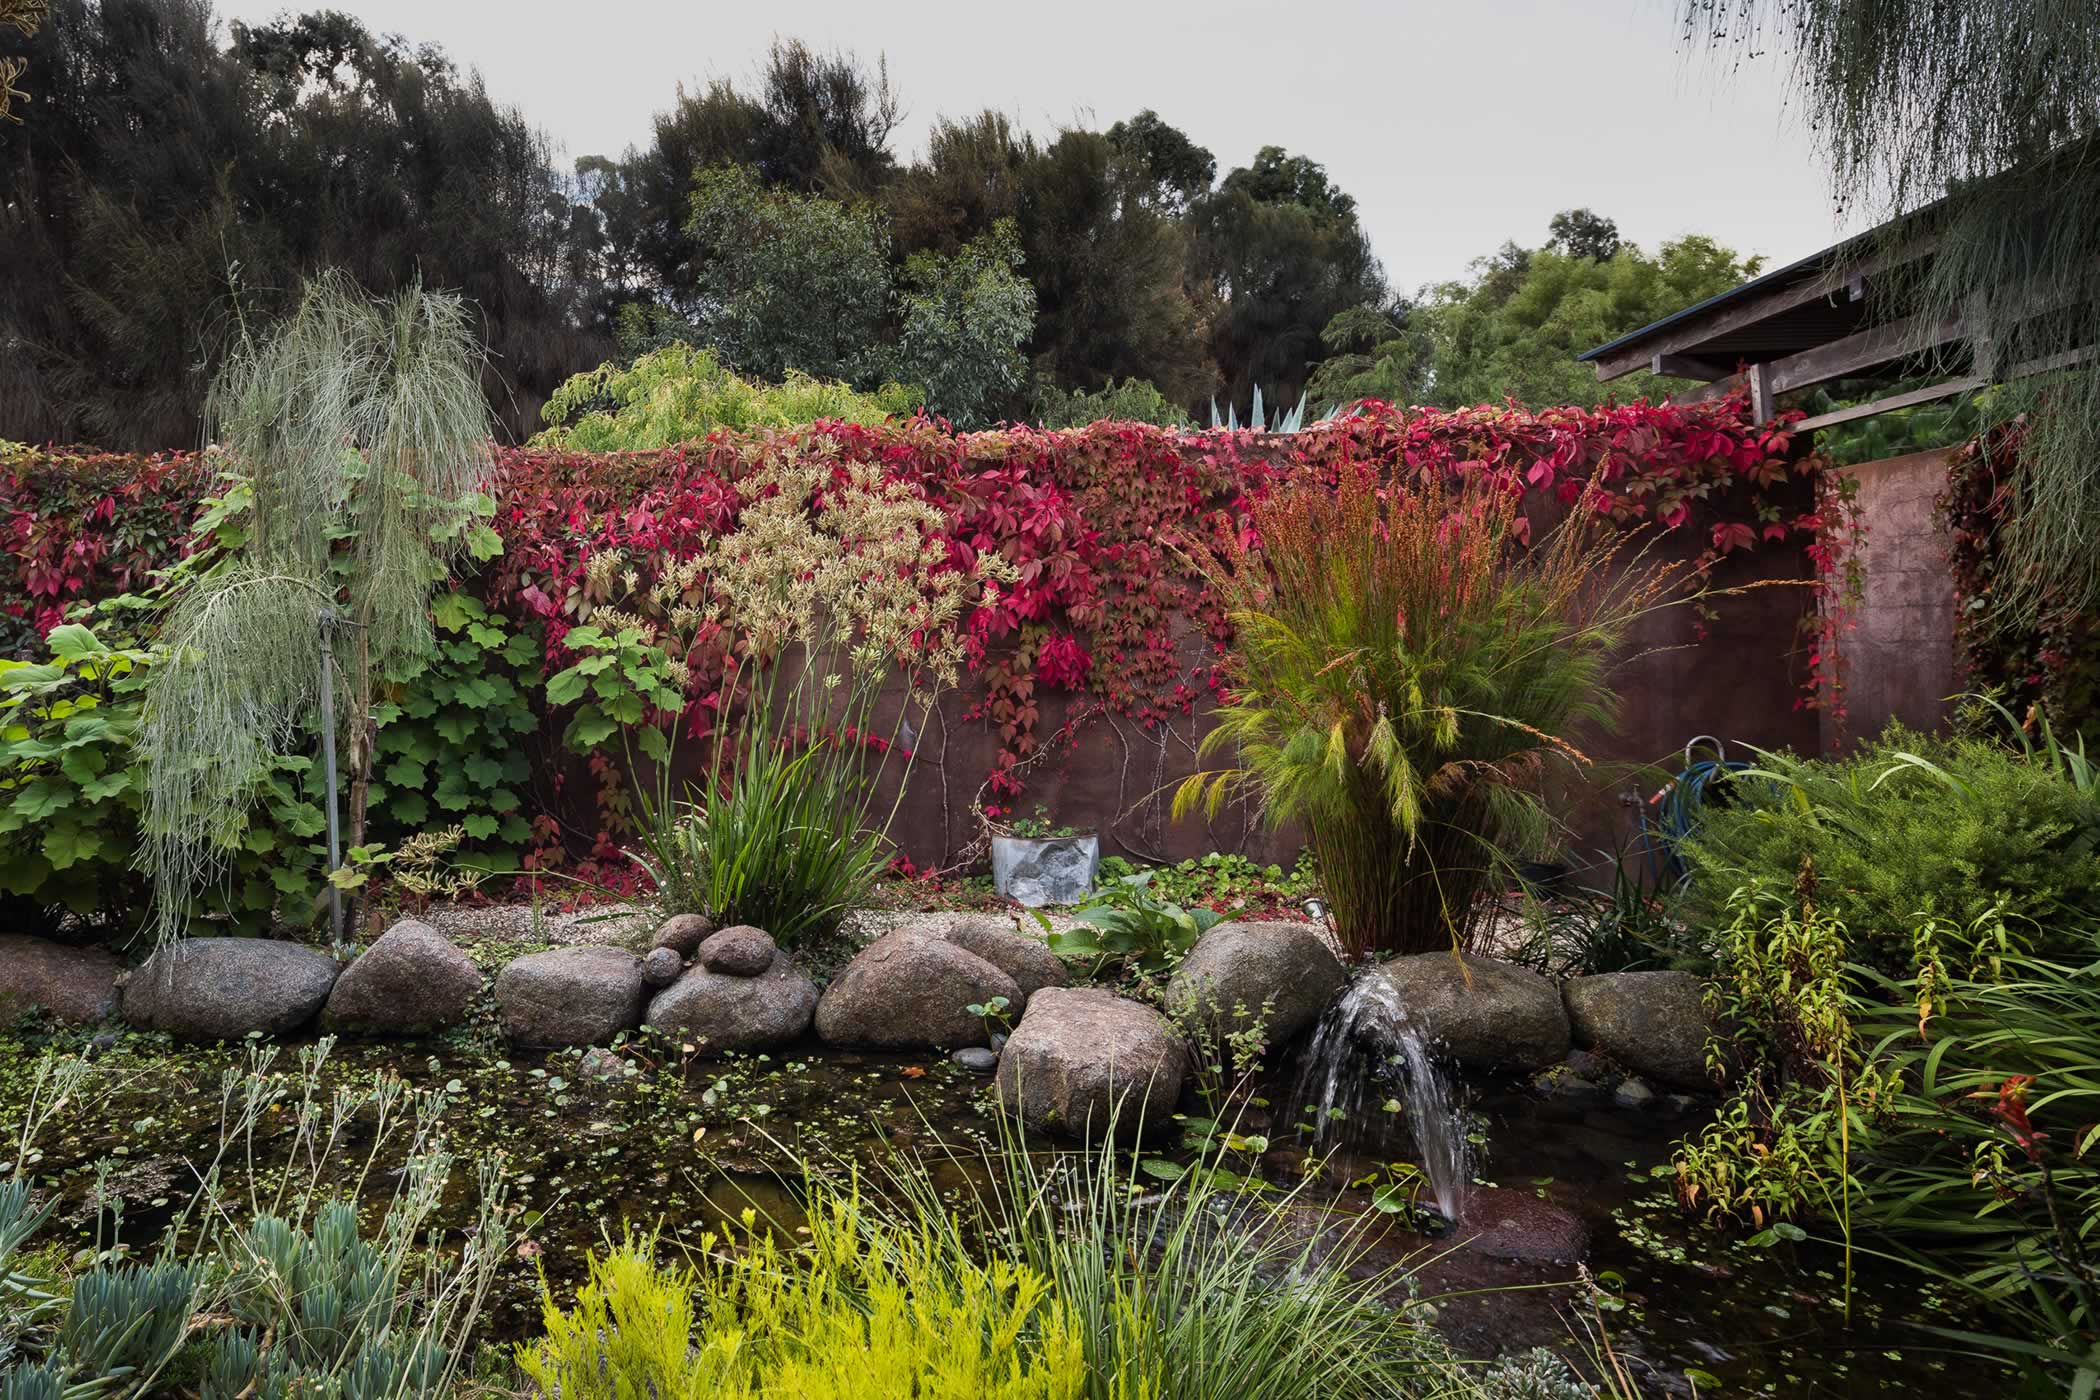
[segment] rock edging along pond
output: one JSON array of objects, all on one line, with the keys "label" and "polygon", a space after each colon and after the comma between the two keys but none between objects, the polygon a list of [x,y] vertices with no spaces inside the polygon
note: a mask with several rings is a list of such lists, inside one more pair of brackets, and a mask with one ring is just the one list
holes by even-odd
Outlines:
[{"label": "rock edging along pond", "polygon": [[[519,955],[497,972],[492,989],[499,1022],[514,1044],[539,1049],[605,1045],[643,1025],[663,1031],[700,1057],[779,1050],[811,1036],[835,1048],[979,1050],[996,1058],[1002,1097],[1032,1121],[1082,1131],[1088,1115],[1135,1093],[1171,1111],[1194,1064],[1181,1027],[1201,1027],[1214,1038],[1255,1027],[1276,1048],[1309,1030],[1350,984],[1350,974],[1311,927],[1291,923],[1223,922],[1202,936],[1166,989],[1172,1016],[1103,988],[1071,987],[1071,972],[1046,946],[1005,919],[980,915],[920,915],[865,947],[823,990],[762,930],[680,915],[664,922],[647,959],[621,947],[581,945]],[[197,1042],[294,1033],[313,1025],[366,1038],[425,1034],[465,1023],[487,984],[461,949],[427,923],[403,918],[346,967],[317,949],[269,940],[205,937],[165,946],[127,974],[110,952],[12,936],[0,939],[0,1010],[94,1024],[118,1012],[130,1023]],[[1612,973],[1555,981],[1504,961],[1439,953],[1396,958],[1357,974],[1386,980],[1407,1030],[1463,1072],[1528,1076],[1546,1094],[1614,1093],[1631,1104],[1654,1099],[1643,1078],[1680,1092],[1712,1089],[1704,1052],[1710,1029],[1698,979],[1681,972]]]}]

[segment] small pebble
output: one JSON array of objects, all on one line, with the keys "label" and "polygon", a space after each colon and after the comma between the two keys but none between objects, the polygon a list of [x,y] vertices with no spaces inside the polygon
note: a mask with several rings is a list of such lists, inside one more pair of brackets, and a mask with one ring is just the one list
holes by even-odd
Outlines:
[{"label": "small pebble", "polygon": [[967,1047],[955,1051],[951,1057],[954,1062],[970,1070],[981,1073],[989,1073],[997,1069],[998,1057],[994,1051],[981,1047]]},{"label": "small pebble", "polygon": [[585,1077],[601,1080],[614,1080],[622,1077],[629,1071],[626,1062],[615,1053],[602,1047],[594,1047],[585,1053],[579,1061],[578,1072]]},{"label": "small pebble", "polygon": [[993,1032],[989,1037],[989,1048],[995,1055],[1002,1050],[1008,1038],[1006,1034],[999,1032]]},{"label": "small pebble", "polygon": [[1635,1109],[1647,1108],[1654,1103],[1656,1096],[1653,1090],[1639,1079],[1630,1077],[1619,1084],[1614,1096],[1614,1102],[1622,1108]]},{"label": "small pebble", "polygon": [[666,987],[676,980],[683,969],[683,961],[678,952],[671,948],[661,946],[652,950],[643,960],[642,974],[645,984],[653,988]]}]

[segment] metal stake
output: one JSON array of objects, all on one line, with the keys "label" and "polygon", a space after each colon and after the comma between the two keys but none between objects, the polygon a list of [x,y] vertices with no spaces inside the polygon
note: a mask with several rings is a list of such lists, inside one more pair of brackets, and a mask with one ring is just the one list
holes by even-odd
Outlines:
[{"label": "metal stake", "polygon": [[334,872],[341,868],[340,832],[338,811],[336,741],[332,640],[335,623],[333,612],[323,611],[320,616],[321,674],[321,698],[324,766],[327,789],[326,800],[330,914],[333,946],[339,956],[346,950],[345,937],[343,891],[333,878]]}]

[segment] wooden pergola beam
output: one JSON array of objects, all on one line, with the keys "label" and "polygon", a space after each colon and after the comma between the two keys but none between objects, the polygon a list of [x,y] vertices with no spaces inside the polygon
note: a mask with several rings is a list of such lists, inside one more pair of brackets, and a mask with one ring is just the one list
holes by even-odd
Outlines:
[{"label": "wooden pergola beam", "polygon": [[1936,247],[1937,237],[1925,236],[1894,249],[1885,248],[1860,259],[1804,278],[1800,281],[1736,299],[1707,315],[1693,317],[1593,360],[1598,380],[1609,381],[1635,371],[1650,368],[1657,356],[1684,355],[1703,342],[1737,332],[1754,324],[1820,300],[1853,302],[1861,297],[1865,280],[1890,267],[1926,255]]},{"label": "wooden pergola beam", "polygon": [[2025,362],[2016,366],[2000,381],[1984,375],[1961,377],[1923,388],[1895,394],[1801,420],[1793,429],[1797,432],[1807,432],[1981,389],[1995,382],[2007,382],[2072,366],[2094,357],[2100,347],[2089,346]]}]

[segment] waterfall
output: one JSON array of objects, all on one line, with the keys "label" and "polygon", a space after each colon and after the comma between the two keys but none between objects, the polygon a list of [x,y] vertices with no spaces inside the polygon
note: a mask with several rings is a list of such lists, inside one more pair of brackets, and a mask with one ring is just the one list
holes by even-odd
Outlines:
[{"label": "waterfall", "polygon": [[1297,1084],[1296,1109],[1312,1114],[1315,1145],[1334,1139],[1376,1142],[1389,1118],[1381,1106],[1396,1097],[1439,1212],[1451,1223],[1459,1222],[1475,1164],[1454,1082],[1408,1019],[1393,983],[1374,968],[1360,975],[1322,1019],[1311,1038]]}]

